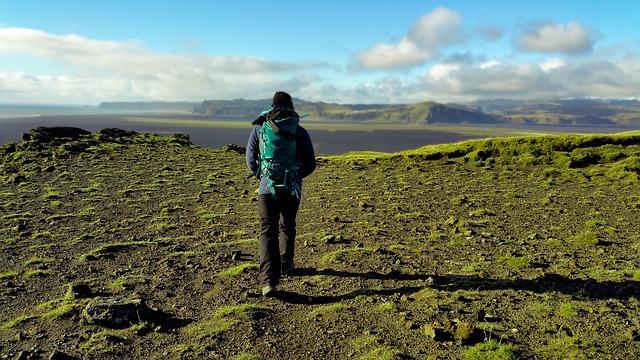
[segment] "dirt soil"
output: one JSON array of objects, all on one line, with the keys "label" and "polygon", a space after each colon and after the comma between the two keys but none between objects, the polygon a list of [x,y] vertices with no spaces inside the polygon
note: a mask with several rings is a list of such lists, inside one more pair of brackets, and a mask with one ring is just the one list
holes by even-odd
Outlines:
[{"label": "dirt soil", "polygon": [[[257,280],[257,181],[247,178],[243,153],[232,148],[215,150],[188,145],[183,139],[137,135],[133,140],[25,142],[0,148],[4,160],[0,180],[0,357],[110,359],[186,358],[287,359],[438,359],[460,358],[533,359],[631,359],[640,357],[640,188],[637,183],[606,177],[594,164],[573,170],[562,176],[550,177],[547,166],[472,165],[462,157],[432,160],[405,157],[371,160],[320,159],[317,171],[304,181],[304,195],[298,217],[295,265],[298,271],[283,279],[277,298],[261,298]],[[90,298],[100,295],[142,299],[157,311],[154,316],[118,329],[88,324],[81,313]],[[89,289],[86,294],[73,294],[68,287],[81,284]]]}]

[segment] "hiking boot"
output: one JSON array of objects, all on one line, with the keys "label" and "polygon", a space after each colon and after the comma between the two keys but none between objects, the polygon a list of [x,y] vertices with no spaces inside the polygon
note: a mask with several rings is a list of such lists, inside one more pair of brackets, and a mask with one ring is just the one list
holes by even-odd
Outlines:
[{"label": "hiking boot", "polygon": [[275,295],[277,291],[277,287],[274,285],[267,285],[262,288],[262,295],[265,297],[271,297]]}]

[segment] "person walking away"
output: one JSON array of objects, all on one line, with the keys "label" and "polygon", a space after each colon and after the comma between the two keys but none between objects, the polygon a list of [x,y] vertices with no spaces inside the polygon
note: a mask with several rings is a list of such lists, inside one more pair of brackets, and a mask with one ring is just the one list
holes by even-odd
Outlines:
[{"label": "person walking away", "polygon": [[263,296],[274,296],[282,274],[290,273],[294,267],[294,254],[296,230],[296,217],[302,193],[302,179],[311,174],[316,168],[314,149],[308,132],[299,124],[299,116],[295,111],[291,96],[285,92],[277,91],[273,97],[272,106],[266,110],[252,123],[254,126],[249,137],[246,149],[246,163],[253,175],[260,179],[258,209],[261,226],[259,244],[260,261],[259,276]]}]

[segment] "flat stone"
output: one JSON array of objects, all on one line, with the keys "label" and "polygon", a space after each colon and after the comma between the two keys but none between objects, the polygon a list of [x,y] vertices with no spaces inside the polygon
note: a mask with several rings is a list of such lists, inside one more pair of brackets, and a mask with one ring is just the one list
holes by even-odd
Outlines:
[{"label": "flat stone", "polygon": [[130,299],[115,297],[96,297],[89,301],[82,313],[83,318],[89,323],[99,325],[116,327],[136,323],[147,318],[153,311],[146,306],[143,299]]}]

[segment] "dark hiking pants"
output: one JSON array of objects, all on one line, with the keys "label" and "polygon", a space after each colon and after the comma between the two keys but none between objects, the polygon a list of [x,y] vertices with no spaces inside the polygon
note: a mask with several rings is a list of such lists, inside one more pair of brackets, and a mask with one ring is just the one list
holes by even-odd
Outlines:
[{"label": "dark hiking pants", "polygon": [[281,269],[293,266],[294,249],[294,245],[296,233],[296,216],[299,206],[300,200],[294,196],[286,193],[280,194],[275,198],[272,194],[260,195],[258,204],[261,228],[259,249],[260,253],[259,279],[262,285],[278,285],[281,275]]}]

